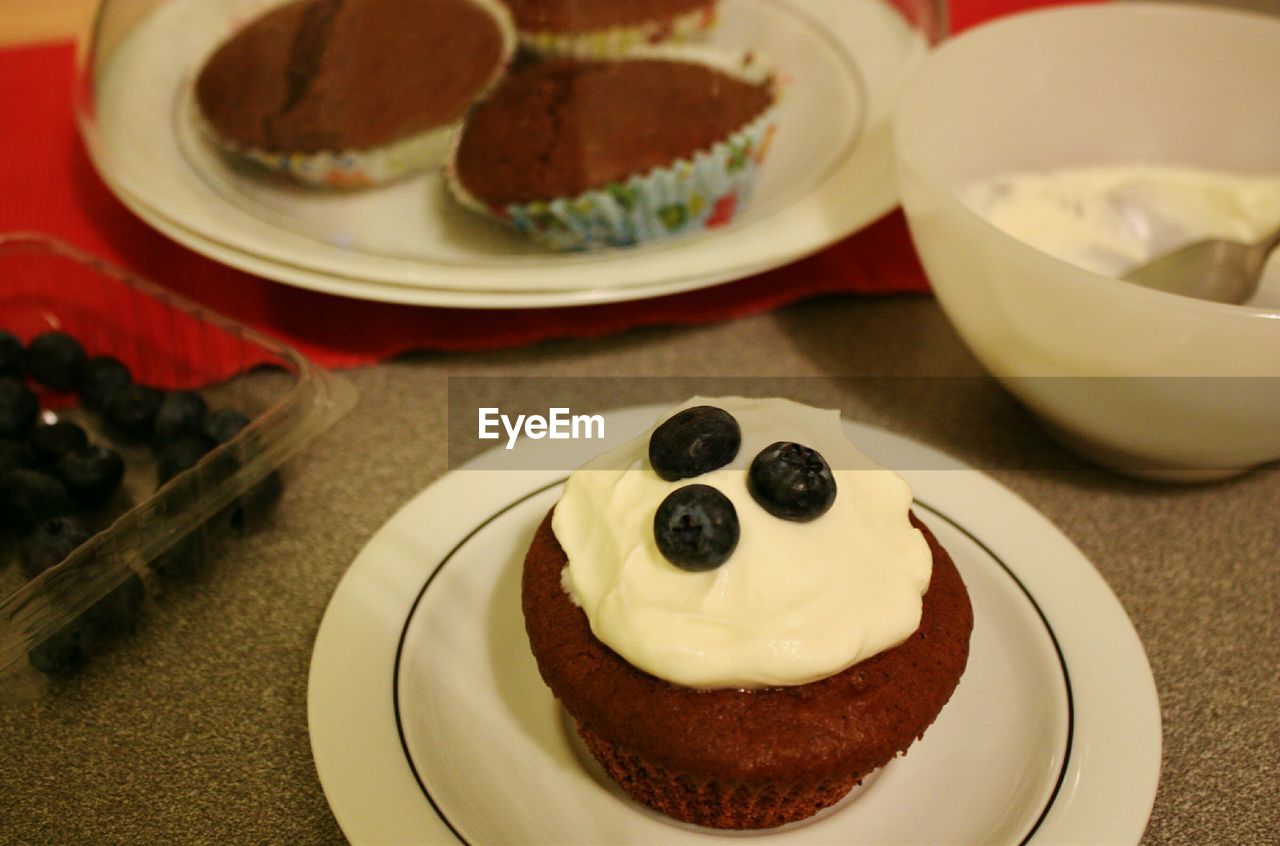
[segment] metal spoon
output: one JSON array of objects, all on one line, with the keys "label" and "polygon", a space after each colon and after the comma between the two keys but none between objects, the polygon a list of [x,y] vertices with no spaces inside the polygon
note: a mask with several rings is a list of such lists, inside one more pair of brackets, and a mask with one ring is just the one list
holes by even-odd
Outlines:
[{"label": "metal spoon", "polygon": [[1195,242],[1165,254],[1131,271],[1123,277],[1127,281],[1159,290],[1210,301],[1235,304],[1244,302],[1254,294],[1260,281],[1263,268],[1270,254],[1280,243],[1280,228],[1255,244],[1244,244],[1233,241],[1213,239]]}]

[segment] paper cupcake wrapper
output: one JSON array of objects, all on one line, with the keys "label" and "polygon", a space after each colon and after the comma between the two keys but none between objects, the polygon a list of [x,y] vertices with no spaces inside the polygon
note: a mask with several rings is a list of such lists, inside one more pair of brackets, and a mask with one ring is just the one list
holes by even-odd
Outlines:
[{"label": "paper cupcake wrapper", "polygon": [[[611,247],[627,247],[712,229],[728,224],[750,204],[759,170],[768,156],[780,122],[775,90],[775,104],[743,128],[704,151],[662,167],[575,196],[493,207],[473,195],[461,182],[456,163],[456,145],[444,172],[454,196],[466,207],[511,226],[544,247],[556,251],[579,251]],[[754,55],[747,55],[729,70],[722,61],[710,63],[735,75],[758,83],[778,77]],[[652,48],[643,52],[645,56],[690,60],[689,50]],[[705,61],[706,53],[695,54]]]},{"label": "paper cupcake wrapper", "polygon": [[671,20],[651,22],[639,25],[576,33],[563,33],[521,30],[520,35],[521,43],[527,49],[544,57],[565,56],[586,59],[607,59],[620,57],[642,48],[664,43],[681,43],[696,39],[714,28],[718,18],[718,0],[710,0],[704,7],[683,14]]},{"label": "paper cupcake wrapper", "polygon": [[366,150],[326,151],[311,153],[272,151],[243,146],[221,135],[201,117],[197,117],[203,134],[224,151],[275,173],[284,175],[311,186],[338,189],[355,189],[388,183],[439,165],[447,156],[456,135],[462,125],[461,121],[400,140],[391,144]]},{"label": "paper cupcake wrapper", "polygon": [[[373,148],[336,151],[302,152],[264,149],[240,144],[217,131],[200,112],[193,89],[188,95],[193,121],[204,136],[224,151],[272,172],[284,175],[311,186],[335,189],[356,189],[384,184],[439,166],[445,161],[465,118]],[[502,57],[491,78],[474,100],[482,100],[501,80],[516,55],[518,35],[509,10],[500,0],[471,0],[490,14],[498,24],[503,40]]]}]

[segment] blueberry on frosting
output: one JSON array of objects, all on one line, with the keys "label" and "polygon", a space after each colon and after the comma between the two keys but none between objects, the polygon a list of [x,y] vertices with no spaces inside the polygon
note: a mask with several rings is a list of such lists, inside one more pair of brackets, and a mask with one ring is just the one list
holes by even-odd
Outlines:
[{"label": "blueberry on frosting", "polygon": [[782,519],[800,522],[812,521],[827,512],[834,502],[836,494],[836,482],[826,461],[816,450],[793,442],[775,442],[760,452],[753,461],[748,472],[748,488],[753,498],[769,513]]},{"label": "blueberry on frosting", "polygon": [[736,511],[731,501],[717,489],[707,485],[693,484],[679,488],[667,496],[657,509],[654,520],[654,536],[659,550],[666,559],[683,570],[697,572],[712,570],[724,563],[733,552],[738,542],[740,530]]},{"label": "blueberry on frosting", "polygon": [[740,426],[734,417],[722,409],[711,406],[696,406],[677,413],[656,428],[649,441],[648,455],[651,466],[662,479],[669,481],[692,478],[717,469],[729,463],[737,455],[741,442]]}]

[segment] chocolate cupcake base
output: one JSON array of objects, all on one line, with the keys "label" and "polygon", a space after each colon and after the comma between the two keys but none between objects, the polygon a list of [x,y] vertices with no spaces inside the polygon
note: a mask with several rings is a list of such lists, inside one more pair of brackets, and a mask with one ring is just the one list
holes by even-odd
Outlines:
[{"label": "chocolate cupcake base", "polygon": [[531,648],[543,679],[576,723],[585,745],[613,780],[634,799],[675,819],[707,827],[740,830],[771,828],[805,819],[840,800],[864,778],[906,750],[923,735],[952,694],[966,665],[973,619],[968,594],[951,559],[925,526],[912,516],[912,522],[924,535],[933,556],[933,571],[918,630],[903,643],[822,680],[794,687],[700,690],[675,685],[638,670],[594,637],[585,614],[561,587],[561,573],[567,561],[547,516],[530,545],[523,572],[522,602]]},{"label": "chocolate cupcake base", "polygon": [[204,138],[226,155],[278,175],[285,176],[311,187],[335,189],[357,189],[386,184],[411,176],[438,166],[446,159],[461,126],[461,122],[423,132],[380,147],[363,150],[325,151],[313,153],[274,151],[244,146],[219,133],[193,107],[191,118]]},{"label": "chocolate cupcake base", "polygon": [[665,43],[679,44],[696,40],[711,31],[718,21],[718,0],[709,0],[700,7],[668,19],[627,26],[616,26],[583,32],[563,32],[522,28],[520,34],[521,45],[527,50],[544,57],[568,56],[577,58],[606,59],[622,57],[638,49]]},{"label": "chocolate cupcake base", "polygon": [[862,775],[828,778],[812,782],[774,783],[725,782],[712,778],[697,780],[668,769],[660,763],[630,752],[603,738],[578,721],[575,727],[585,746],[611,779],[633,799],[676,820],[706,827],[731,830],[770,829],[805,819],[838,802],[862,781]]},{"label": "chocolate cupcake base", "polygon": [[[552,251],[580,251],[611,247],[627,247],[705,231],[726,225],[738,217],[751,202],[760,169],[771,150],[780,119],[778,77],[773,68],[756,54],[731,55],[713,51],[659,46],[607,63],[586,63],[581,67],[620,67],[629,62],[708,68],[751,89],[766,92],[762,108],[698,149],[689,149],[658,164],[620,174],[561,195],[497,199],[467,183],[477,175],[474,163],[468,173],[468,158],[477,143],[467,133],[476,134],[479,117],[505,98],[503,89],[475,112],[459,136],[445,168],[445,178],[454,197],[467,208],[509,226]],[[517,160],[524,153],[508,145],[548,143],[542,134],[522,135],[518,129],[501,135],[501,159]],[[596,143],[588,117],[578,116],[584,125],[556,143]],[[526,116],[516,116],[511,125],[524,128]],[[673,125],[668,131],[678,135],[684,128]]]},{"label": "chocolate cupcake base", "polygon": [[441,164],[470,107],[498,83],[515,54],[518,36],[505,4],[493,0],[289,0],[243,23],[229,20],[230,33],[207,56],[192,80],[189,97],[194,122],[204,136],[227,155],[314,186],[356,188],[387,182]]}]

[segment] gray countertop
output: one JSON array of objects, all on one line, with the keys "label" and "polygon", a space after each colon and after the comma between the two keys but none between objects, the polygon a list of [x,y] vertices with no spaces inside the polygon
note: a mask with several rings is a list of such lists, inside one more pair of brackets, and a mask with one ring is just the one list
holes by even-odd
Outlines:
[{"label": "gray countertop", "polygon": [[[202,579],[151,602],[140,631],[74,677],[37,697],[11,696],[0,712],[0,843],[342,843],[312,764],[305,707],[312,642],[334,587],[365,542],[407,499],[446,472],[449,375],[816,377],[794,383],[836,401],[847,415],[907,434],[981,468],[1041,511],[1081,548],[1117,594],[1146,648],[1160,696],[1164,742],[1161,781],[1144,844],[1275,844],[1280,762],[1280,622],[1280,467],[1271,466],[1227,482],[1204,486],[1164,486],[1128,480],[1091,467],[1063,451],[976,366],[929,298],[830,298],[708,327],[643,330],[597,341],[549,343],[518,351],[466,356],[420,355],[346,374],[361,394],[357,407],[288,466],[286,490],[266,529],[236,541]],[[627,401],[628,383],[604,381],[607,401]]]}]

